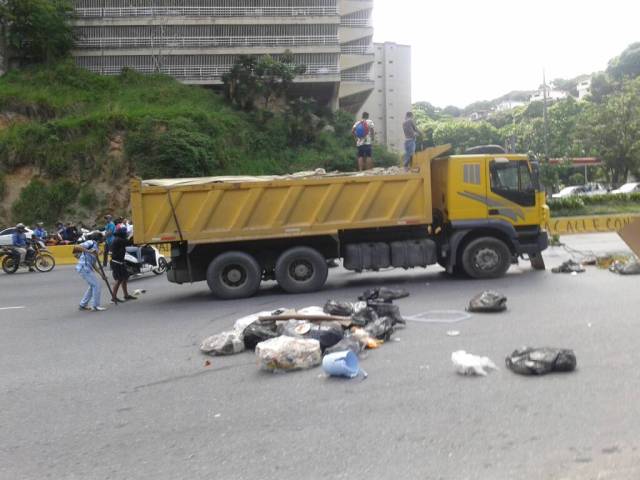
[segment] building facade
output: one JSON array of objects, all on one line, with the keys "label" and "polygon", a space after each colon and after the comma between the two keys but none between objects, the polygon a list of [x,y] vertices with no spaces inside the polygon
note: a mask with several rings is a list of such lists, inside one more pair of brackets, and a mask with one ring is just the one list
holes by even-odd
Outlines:
[{"label": "building facade", "polygon": [[364,111],[368,112],[375,125],[376,142],[387,147],[390,151],[402,152],[404,148],[404,135],[402,126],[406,113],[411,110],[412,101],[411,96],[411,47],[390,42],[374,44],[374,65],[373,69],[374,85],[373,91],[360,110],[359,115]]},{"label": "building facade", "polygon": [[333,107],[343,106],[355,111],[353,104],[367,83],[371,91],[371,79],[366,67],[367,41],[370,49],[372,32],[369,21],[374,0],[74,0],[75,14],[73,22],[77,40],[73,53],[78,65],[101,74],[119,74],[124,67],[147,73],[164,73],[188,84],[222,85],[222,75],[229,70],[239,55],[270,55],[277,57],[287,51],[292,53],[296,62],[307,66],[306,73],[296,79],[293,87]]}]

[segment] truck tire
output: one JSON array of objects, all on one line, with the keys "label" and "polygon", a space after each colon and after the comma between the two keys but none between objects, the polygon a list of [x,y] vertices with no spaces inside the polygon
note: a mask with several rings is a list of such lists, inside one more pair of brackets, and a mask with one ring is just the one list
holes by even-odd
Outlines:
[{"label": "truck tire", "polygon": [[252,255],[238,251],[230,251],[222,254],[216,257],[210,264],[207,270],[207,283],[212,292],[218,297],[222,299],[233,299],[249,297],[253,295],[258,291],[261,281],[261,267]]},{"label": "truck tire", "polygon": [[497,278],[503,276],[507,271],[511,264],[511,253],[505,242],[493,237],[480,237],[469,242],[465,247],[462,254],[462,265],[465,271],[470,277],[478,279]]},{"label": "truck tire", "polygon": [[326,281],[328,274],[328,270],[326,259],[317,250],[307,247],[294,247],[284,252],[276,262],[275,273],[276,280],[283,290],[289,293],[300,293],[313,292],[322,288]]}]

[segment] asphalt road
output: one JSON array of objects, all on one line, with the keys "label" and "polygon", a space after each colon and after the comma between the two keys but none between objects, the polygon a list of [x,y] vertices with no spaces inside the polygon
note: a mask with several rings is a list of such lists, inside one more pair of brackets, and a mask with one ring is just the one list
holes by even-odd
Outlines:
[{"label": "asphalt road", "polygon": [[[0,275],[0,479],[8,479],[422,479],[636,479],[640,477],[640,372],[638,298],[639,277],[622,277],[590,266],[585,274],[572,276],[533,271],[522,262],[503,279],[488,282],[450,279],[437,268],[358,275],[339,269],[332,271],[327,289],[315,294],[287,296],[270,283],[253,299],[229,302],[215,301],[203,283],[186,286],[170,285],[164,277],[137,279],[131,287],[148,289],[140,299],[101,313],[79,312],[76,307],[85,285],[71,267],[61,267],[48,274]],[[261,310],[322,304],[329,298],[353,300],[363,289],[384,284],[409,289],[411,296],[398,302],[405,316],[436,310],[463,310],[470,297],[489,286],[507,294],[509,310],[503,314],[479,315],[455,324],[412,322],[391,341],[361,360],[369,379],[341,380],[326,378],[319,369],[283,374],[259,372],[252,353],[212,358],[199,354],[198,345],[203,338],[230,328],[236,318]],[[533,378],[515,375],[504,367],[504,356],[523,344],[574,348],[579,359],[577,372]],[[449,355],[458,348],[490,357],[502,368],[484,378],[460,377],[453,370]],[[626,248],[613,234],[562,238],[576,248],[604,252]],[[556,247],[545,254],[549,266],[568,258],[567,251]],[[460,337],[446,336],[449,329],[460,330]]]}]

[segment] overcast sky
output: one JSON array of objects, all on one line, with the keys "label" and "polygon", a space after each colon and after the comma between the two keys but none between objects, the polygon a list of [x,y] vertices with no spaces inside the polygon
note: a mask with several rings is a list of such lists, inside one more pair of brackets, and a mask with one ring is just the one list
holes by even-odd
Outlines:
[{"label": "overcast sky", "polygon": [[609,59],[617,55],[631,43],[640,41],[640,0],[374,0],[374,41],[390,41],[412,45],[412,101],[425,100],[442,107],[450,104],[462,107],[474,101],[492,99],[510,91],[536,89],[542,82],[542,70],[546,70],[548,81],[558,77],[571,78],[581,74],[605,69]]}]

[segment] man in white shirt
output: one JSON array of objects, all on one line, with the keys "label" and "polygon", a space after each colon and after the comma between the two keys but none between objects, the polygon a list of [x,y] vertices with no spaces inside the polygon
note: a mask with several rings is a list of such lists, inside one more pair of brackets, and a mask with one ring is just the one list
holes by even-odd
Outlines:
[{"label": "man in white shirt", "polygon": [[369,115],[367,112],[363,112],[362,119],[355,123],[352,129],[352,134],[356,140],[358,163],[358,168],[360,171],[373,169],[372,150],[372,146],[375,134],[373,121],[369,120]]}]

